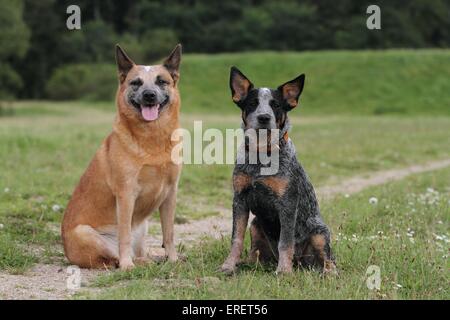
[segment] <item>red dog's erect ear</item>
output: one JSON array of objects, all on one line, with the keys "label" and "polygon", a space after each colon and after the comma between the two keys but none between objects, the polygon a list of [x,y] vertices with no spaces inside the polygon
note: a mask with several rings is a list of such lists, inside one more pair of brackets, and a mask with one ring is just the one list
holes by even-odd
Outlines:
[{"label": "red dog's erect ear", "polygon": [[182,48],[181,44],[177,44],[169,56],[163,63],[164,67],[168,70],[172,77],[175,82],[177,82],[179,78],[179,69],[181,61],[182,49]]},{"label": "red dog's erect ear", "polygon": [[233,67],[235,66],[231,67],[230,76],[230,86],[232,94],[232,98],[235,103],[242,101],[245,99],[249,91],[253,88],[253,84],[249,81],[245,75],[235,67]]},{"label": "red dog's erect ear", "polygon": [[305,76],[306,75],[302,74],[301,75],[294,79],[285,83],[277,88],[282,93],[283,97],[289,105],[291,108],[295,108],[297,106],[299,97],[302,91],[304,86]]},{"label": "red dog's erect ear", "polygon": [[116,62],[118,67],[120,84],[121,83],[123,83],[128,73],[132,68],[135,64],[134,63],[127,55],[123,49],[117,44],[116,47]]}]

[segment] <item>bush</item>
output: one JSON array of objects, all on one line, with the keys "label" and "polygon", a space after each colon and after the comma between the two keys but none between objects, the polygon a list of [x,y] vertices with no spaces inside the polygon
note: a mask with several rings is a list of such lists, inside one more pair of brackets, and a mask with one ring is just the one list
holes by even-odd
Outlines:
[{"label": "bush", "polygon": [[23,10],[23,1],[14,1],[0,0],[0,86],[0,99],[10,99],[14,98],[22,87],[22,79],[10,61],[19,60],[23,57],[28,49],[30,32],[22,18]]},{"label": "bush", "polygon": [[167,29],[155,29],[146,32],[141,38],[140,41],[143,48],[144,56],[144,60],[147,63],[160,62],[159,60],[168,56],[174,48],[177,43],[178,43],[178,39],[174,31]]},{"label": "bush", "polygon": [[9,64],[5,64],[0,62],[0,99],[9,99],[14,98],[18,90],[22,88],[23,84],[22,80],[18,74],[13,69]]},{"label": "bush", "polygon": [[129,33],[124,33],[119,39],[118,44],[124,49],[127,54],[135,63],[140,64],[147,64],[148,62],[146,60],[144,51],[143,46],[137,37]]},{"label": "bush", "polygon": [[23,1],[16,1],[0,0],[0,58],[3,59],[14,56],[23,57],[29,46],[29,42],[30,32],[22,18],[23,12]]},{"label": "bush", "polygon": [[107,24],[101,19],[96,19],[96,20],[85,23],[82,28],[82,32],[84,33],[86,50],[95,62],[111,61],[110,59],[114,57],[114,46],[117,40],[117,36],[113,29],[111,25]]},{"label": "bush", "polygon": [[113,99],[117,86],[117,72],[114,65],[104,64],[73,64],[71,65],[66,65],[56,69],[46,85],[46,91],[47,95],[50,99],[61,100],[81,99],[98,101],[103,100],[109,100]]}]

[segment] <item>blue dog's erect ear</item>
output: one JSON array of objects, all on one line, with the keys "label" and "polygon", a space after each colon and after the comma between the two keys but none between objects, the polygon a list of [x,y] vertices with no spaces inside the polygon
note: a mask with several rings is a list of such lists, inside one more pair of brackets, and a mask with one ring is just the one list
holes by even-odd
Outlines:
[{"label": "blue dog's erect ear", "polygon": [[119,79],[121,83],[124,82],[125,79],[128,73],[132,68],[135,64],[134,63],[127,55],[123,49],[117,44],[116,45],[116,61],[118,68],[119,75]]},{"label": "blue dog's erect ear", "polygon": [[232,94],[232,98],[235,103],[237,103],[244,100],[249,92],[253,87],[253,85],[243,73],[238,69],[234,66],[232,66],[230,72],[230,86]]},{"label": "blue dog's erect ear", "polygon": [[291,108],[291,109],[295,108],[298,104],[298,100],[301,93],[303,89],[305,80],[305,74],[301,74],[301,75],[294,79],[285,83],[282,85],[278,87],[278,89],[282,94],[283,97],[287,103]]}]

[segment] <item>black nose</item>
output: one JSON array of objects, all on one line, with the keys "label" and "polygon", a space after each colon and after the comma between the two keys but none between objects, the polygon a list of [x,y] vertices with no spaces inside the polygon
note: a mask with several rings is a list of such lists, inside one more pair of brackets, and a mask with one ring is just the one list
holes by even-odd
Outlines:
[{"label": "black nose", "polygon": [[267,124],[271,119],[271,115],[269,114],[261,114],[257,116],[257,121],[258,119],[259,123],[263,124]]},{"label": "black nose", "polygon": [[155,92],[148,90],[147,90],[143,92],[142,97],[144,102],[151,103],[155,102],[156,98],[156,96]]}]

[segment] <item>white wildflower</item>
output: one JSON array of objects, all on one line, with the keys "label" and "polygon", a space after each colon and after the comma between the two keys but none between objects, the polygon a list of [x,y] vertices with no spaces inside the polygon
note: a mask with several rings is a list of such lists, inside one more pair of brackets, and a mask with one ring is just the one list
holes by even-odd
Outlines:
[{"label": "white wildflower", "polygon": [[61,207],[57,204],[54,204],[52,207],[52,209],[55,213],[56,212],[60,211]]},{"label": "white wildflower", "polygon": [[369,199],[369,203],[372,204],[376,205],[378,203],[378,199],[376,197],[372,197]]},{"label": "white wildflower", "polygon": [[412,238],[413,237],[415,232],[410,228],[408,228],[407,231],[407,233],[406,233],[408,237]]}]

